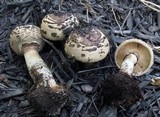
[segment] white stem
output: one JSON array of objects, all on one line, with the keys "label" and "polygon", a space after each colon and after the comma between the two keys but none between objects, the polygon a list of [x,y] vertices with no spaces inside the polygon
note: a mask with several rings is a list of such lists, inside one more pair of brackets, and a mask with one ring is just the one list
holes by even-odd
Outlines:
[{"label": "white stem", "polygon": [[122,63],[120,71],[129,75],[132,75],[134,68],[135,63],[136,65],[137,60],[137,56],[134,54],[129,54],[129,56],[128,54]]},{"label": "white stem", "polygon": [[47,66],[39,55],[36,49],[30,48],[32,49],[27,49],[27,51],[24,50],[24,55],[25,59],[28,69],[29,72],[34,82],[37,83],[37,81],[43,81],[38,83],[41,83],[36,85],[38,86],[36,87],[39,87],[39,85],[44,86],[45,86],[45,87],[49,85],[51,87],[57,86],[56,82],[55,81],[51,72]]}]

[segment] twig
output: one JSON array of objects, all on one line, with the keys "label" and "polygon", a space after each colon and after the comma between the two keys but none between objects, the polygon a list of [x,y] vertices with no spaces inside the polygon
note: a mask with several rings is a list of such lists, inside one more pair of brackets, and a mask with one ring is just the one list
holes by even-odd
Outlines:
[{"label": "twig", "polygon": [[78,71],[78,74],[89,72],[95,71],[98,70],[102,70],[103,69],[115,67],[116,66],[103,66],[101,67],[89,69]]},{"label": "twig", "polygon": [[24,94],[24,90],[22,89],[16,89],[12,91],[11,91],[6,94],[1,96],[0,99],[1,100],[8,99],[13,97],[18,96],[22,94]]},{"label": "twig", "polygon": [[122,24],[121,28],[122,30],[127,20],[131,13],[131,11],[130,9],[127,15]]},{"label": "twig", "polygon": [[121,35],[122,33],[121,27],[118,21],[113,7],[112,6],[112,10],[114,17],[114,18],[118,26],[120,31],[121,31]]},{"label": "twig", "polygon": [[148,7],[158,12],[160,12],[160,5],[158,5],[152,2],[145,0],[139,0]]},{"label": "twig", "polygon": [[67,61],[63,55],[61,51],[57,50],[55,46],[47,40],[46,39],[42,39],[48,44],[49,44],[58,55],[59,56],[61,61],[62,61],[62,65],[64,68],[65,69],[69,70],[69,71],[73,76],[74,78],[78,78],[78,77],[75,73],[71,68],[69,64],[68,62],[67,64]]},{"label": "twig", "polygon": [[[90,2],[88,0],[80,0],[80,3],[85,6],[85,7],[88,10],[88,12],[90,12],[92,15],[96,16],[97,15],[97,12],[92,8],[92,6],[90,5]],[[82,2],[82,1],[84,1]],[[83,2],[85,2],[83,3]]]}]

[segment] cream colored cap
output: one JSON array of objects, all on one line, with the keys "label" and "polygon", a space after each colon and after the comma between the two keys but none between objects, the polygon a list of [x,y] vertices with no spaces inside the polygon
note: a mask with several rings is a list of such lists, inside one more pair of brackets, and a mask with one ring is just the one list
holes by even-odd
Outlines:
[{"label": "cream colored cap", "polygon": [[50,14],[46,15],[43,19],[41,25],[41,29],[42,37],[43,35],[46,39],[53,40],[63,40],[65,36],[64,31],[65,30],[70,29],[68,28],[73,28],[74,26],[79,25],[79,22],[76,16],[71,13],[62,13],[58,15]]},{"label": "cream colored cap", "polygon": [[71,33],[65,44],[65,51],[68,56],[73,57],[77,60],[86,63],[90,63],[97,62],[105,58],[107,55],[109,51],[110,47],[108,39],[99,29],[95,28],[90,28],[92,29],[86,28],[87,29],[83,31],[85,32],[80,32],[83,30],[78,30],[71,32]]},{"label": "cream colored cap", "polygon": [[19,26],[14,29],[13,30],[10,35],[10,45],[14,52],[15,51],[17,54],[22,55],[23,55],[23,52],[22,47],[26,44],[37,44],[39,46],[38,50],[39,52],[42,48],[44,44],[43,39],[42,41],[42,36],[40,30],[40,28],[36,26],[32,25],[25,25],[23,26]]},{"label": "cream colored cap", "polygon": [[137,56],[138,60],[135,66],[134,67],[133,74],[131,75],[135,76],[139,76],[146,73],[151,67],[153,65],[154,61],[154,56],[152,48],[146,43],[144,41],[137,39],[130,39],[128,40],[127,40],[121,43],[117,49],[115,53],[115,61],[118,67],[120,68],[123,61],[126,56],[131,53],[135,54]]}]

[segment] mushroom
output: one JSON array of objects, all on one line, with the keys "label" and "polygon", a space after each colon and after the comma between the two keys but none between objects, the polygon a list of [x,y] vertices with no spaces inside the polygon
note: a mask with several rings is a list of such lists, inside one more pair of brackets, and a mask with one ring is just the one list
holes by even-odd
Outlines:
[{"label": "mushroom", "polygon": [[105,100],[107,103],[111,103],[114,105],[119,106],[128,107],[137,101],[137,100],[142,99],[142,95],[141,94],[137,82],[130,78],[133,76],[139,76],[146,73],[151,67],[153,65],[154,57],[152,49],[150,46],[141,40],[137,39],[130,39],[121,43],[117,49],[115,53],[115,60],[117,65],[120,69],[120,72],[115,74],[113,74],[106,79],[102,85],[103,92],[105,99]]},{"label": "mushroom", "polygon": [[18,54],[19,55],[24,55],[25,60],[28,68],[28,70],[34,82],[34,88],[29,92],[28,96],[29,102],[39,110],[46,112],[47,115],[54,115],[59,114],[62,107],[66,104],[69,99],[68,95],[68,91],[64,86],[58,85],[55,81],[53,76],[51,72],[38,53],[42,48],[44,44],[40,31],[40,30],[37,26],[31,25],[27,25],[23,26],[19,26],[17,27],[11,32],[10,37],[10,45],[14,52]]},{"label": "mushroom", "polygon": [[154,60],[154,56],[152,48],[147,44],[145,42],[138,39],[132,39],[125,41],[122,43],[120,45],[117,49],[115,53],[115,60],[118,67],[120,68],[121,72],[127,73],[128,75],[139,76],[146,73],[151,67],[153,64]]},{"label": "mushroom", "polygon": [[79,22],[77,18],[74,14],[70,13],[63,13],[59,12],[54,14],[49,14],[44,17],[41,24],[41,30],[42,36],[44,36],[46,38],[50,40],[63,40],[65,38],[66,34],[70,32],[75,26],[79,25]]},{"label": "mushroom", "polygon": [[90,63],[97,62],[105,58],[109,52],[110,47],[109,44],[108,38],[98,29],[95,27],[86,27],[88,28],[83,28],[72,31],[69,37],[66,41],[65,46],[65,51],[68,56],[73,57],[78,61],[85,63]]}]

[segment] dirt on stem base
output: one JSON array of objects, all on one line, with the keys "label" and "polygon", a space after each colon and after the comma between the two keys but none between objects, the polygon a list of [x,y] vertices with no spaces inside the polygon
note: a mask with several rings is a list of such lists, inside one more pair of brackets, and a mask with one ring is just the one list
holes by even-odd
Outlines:
[{"label": "dirt on stem base", "polygon": [[64,106],[69,104],[71,101],[71,99],[69,97],[69,92],[67,88],[63,86],[57,86],[53,88],[47,87],[42,87],[42,86],[38,88],[29,92],[27,98],[28,96],[28,99],[32,106],[36,108],[36,109],[46,113],[47,116],[54,116],[60,114],[61,110]]},{"label": "dirt on stem base", "polygon": [[129,107],[137,101],[143,98],[142,97],[140,90],[138,86],[138,83],[132,79],[131,78],[129,75],[125,74],[120,72],[121,73],[113,74],[110,76],[103,82],[102,87],[102,93],[104,97],[104,102],[108,105],[113,105],[117,107],[129,108],[127,107]]}]

